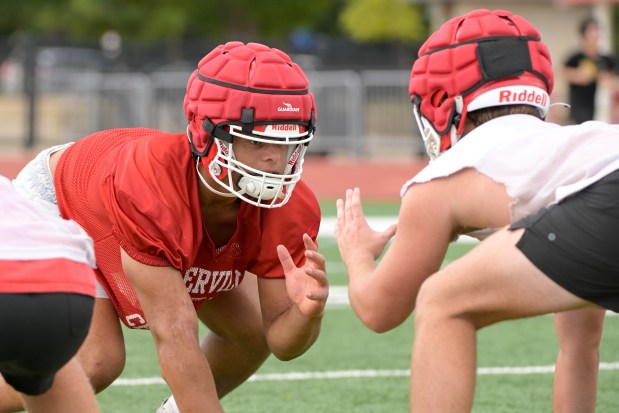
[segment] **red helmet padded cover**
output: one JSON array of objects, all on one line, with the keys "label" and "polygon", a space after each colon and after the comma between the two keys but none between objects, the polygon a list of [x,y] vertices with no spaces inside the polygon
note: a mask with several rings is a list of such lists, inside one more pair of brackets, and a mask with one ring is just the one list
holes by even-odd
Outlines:
[{"label": "red helmet padded cover", "polygon": [[200,61],[197,70],[192,73],[189,79],[184,100],[184,110],[189,123],[189,132],[195,148],[200,152],[205,150],[210,137],[203,127],[204,119],[208,118],[216,125],[222,122],[241,121],[243,108],[254,108],[254,122],[279,121],[296,121],[306,122],[316,118],[314,97],[308,90],[308,81],[302,69],[282,51],[257,43],[228,42],[215,48]]},{"label": "red helmet padded cover", "polygon": [[[541,41],[539,32],[525,19],[509,12],[500,10],[492,11],[480,9],[449,20],[426,41],[419,50],[418,58],[413,64],[409,86],[409,93],[413,101],[420,100],[419,109],[422,115],[430,121],[439,135],[447,134],[456,115],[454,99],[458,96],[463,96],[463,113],[457,127],[460,131],[464,124],[467,104],[482,93],[498,87],[510,85],[537,86],[551,94],[554,79],[549,51]],[[484,68],[480,43],[486,43],[490,48],[493,41],[500,41],[521,50],[525,60],[528,68],[515,73],[509,73],[489,75],[486,69],[498,65],[497,60],[487,59]],[[503,51],[503,67],[509,67],[509,51]],[[494,54],[501,53],[501,43],[496,43]]]}]

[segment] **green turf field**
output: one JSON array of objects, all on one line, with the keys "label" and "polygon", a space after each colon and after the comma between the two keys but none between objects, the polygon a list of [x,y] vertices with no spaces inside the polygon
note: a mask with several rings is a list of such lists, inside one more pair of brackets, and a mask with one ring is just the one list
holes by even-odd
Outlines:
[{"label": "green turf field", "polygon": [[[316,343],[304,356],[289,362],[281,362],[274,358],[269,359],[253,378],[223,400],[225,411],[231,413],[353,413],[408,412],[408,370],[413,332],[412,318],[395,330],[381,335],[371,332],[359,322],[348,305],[333,305],[328,306],[321,336]],[[552,375],[551,370],[558,350],[551,316],[502,323],[482,330],[479,336],[479,375],[474,412],[500,413],[505,412],[551,412]],[[161,382],[155,353],[149,331],[126,331],[127,361],[124,373],[116,383],[97,397],[104,413],[153,413],[162,399],[169,395],[166,385]],[[601,348],[602,367],[599,378],[598,412],[616,412],[619,407],[619,354],[619,317],[608,316]],[[320,242],[321,250],[326,257],[331,286],[344,286],[346,281],[344,267],[339,261],[336,245],[332,239],[322,238]],[[397,206],[381,207],[375,204],[365,211],[371,214],[397,214]],[[451,260],[470,248],[473,244],[453,244],[446,259]],[[491,367],[523,367],[497,374]],[[540,367],[541,372],[532,373],[525,367]],[[334,210],[327,205],[325,214]]]}]

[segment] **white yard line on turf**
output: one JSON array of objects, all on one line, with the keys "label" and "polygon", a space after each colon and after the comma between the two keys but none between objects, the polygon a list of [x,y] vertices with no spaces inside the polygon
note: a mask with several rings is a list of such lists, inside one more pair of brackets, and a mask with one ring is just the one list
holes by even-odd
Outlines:
[{"label": "white yard line on turf", "polygon": [[347,288],[346,286],[329,286],[329,296],[327,300],[327,306],[330,307],[336,306],[339,307],[350,307],[350,302],[348,297]]},{"label": "white yard line on turf", "polygon": [[[381,231],[386,229],[392,224],[397,222],[397,216],[368,216],[367,219],[369,224],[374,230]],[[334,228],[336,219],[335,217],[323,217],[321,221],[320,228],[318,235],[320,237],[333,237]]]},{"label": "white yard line on turf", "polygon": [[[391,225],[397,222],[397,216],[366,216],[367,220],[371,228],[377,231],[382,231],[387,229]],[[318,237],[329,238],[333,238],[334,234],[334,229],[336,218],[334,217],[323,217],[321,221]],[[475,239],[467,236],[462,236],[458,238],[458,242],[479,242]]]},{"label": "white yard line on turf", "polygon": [[[305,380],[328,379],[359,378],[398,377],[407,377],[411,374],[409,370],[343,370],[341,371],[309,372],[275,373],[267,374],[256,374],[250,377],[247,381],[282,381]],[[482,367],[477,370],[478,375],[520,375],[543,374],[550,374],[554,372],[554,365],[548,365],[546,366],[499,367]],[[151,378],[119,379],[112,383],[112,386],[140,386],[165,384],[164,380],[158,377],[149,377]],[[619,370],[619,362],[603,362],[599,366],[600,370]]]}]

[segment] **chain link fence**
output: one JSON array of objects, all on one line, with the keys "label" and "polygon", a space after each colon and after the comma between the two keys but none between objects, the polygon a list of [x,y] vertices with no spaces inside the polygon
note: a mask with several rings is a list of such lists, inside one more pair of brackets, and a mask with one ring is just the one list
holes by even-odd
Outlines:
[{"label": "chain link fence", "polygon": [[[42,77],[37,74],[34,98],[29,99],[27,94],[5,92],[0,94],[0,146],[22,148],[27,143],[37,148],[75,140],[97,130],[122,127],[149,127],[170,132],[183,132],[188,124],[183,113],[183,99],[189,74],[184,72],[124,73],[54,72]],[[381,157],[386,156],[415,157],[423,153],[423,146],[414,121],[407,89],[409,72],[402,70],[383,70],[361,71],[338,70],[334,71],[306,71],[317,102],[318,120],[316,137],[310,146],[309,152],[318,155],[341,155],[353,157]]]}]

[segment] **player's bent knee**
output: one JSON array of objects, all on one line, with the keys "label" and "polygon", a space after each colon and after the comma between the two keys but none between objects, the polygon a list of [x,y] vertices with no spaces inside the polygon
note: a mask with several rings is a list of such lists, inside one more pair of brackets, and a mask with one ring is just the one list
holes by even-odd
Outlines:
[{"label": "player's bent knee", "polygon": [[218,331],[216,334],[221,338],[227,341],[231,341],[242,347],[256,349],[260,349],[268,351],[268,346],[266,340],[264,328],[261,320],[257,320],[254,322],[248,322],[239,327],[231,326],[223,331]]},{"label": "player's bent knee", "polygon": [[263,329],[252,329],[232,338],[236,342],[238,346],[245,349],[253,354],[257,358],[267,358],[271,353]]},{"label": "player's bent knee", "polygon": [[116,351],[111,350],[95,354],[91,353],[82,353],[78,354],[78,359],[85,373],[94,389],[97,393],[102,391],[108,387],[119,377],[123,370],[125,365],[125,352],[123,347],[122,351],[117,349]]},{"label": "player's bent knee", "polygon": [[457,290],[452,287],[449,283],[443,283],[440,277],[433,276],[426,280],[422,285],[419,291],[416,303],[415,318],[415,323],[418,327],[425,323],[430,325],[441,322],[443,320],[453,318],[465,318],[476,325],[473,308],[468,308],[466,301]]},{"label": "player's bent knee", "polygon": [[122,372],[124,368],[124,363],[113,365],[111,369],[108,365],[104,368],[100,368],[100,366],[91,369],[87,374],[90,379],[91,384],[96,393],[98,393],[102,391],[108,387],[119,377]]},{"label": "player's bent knee", "polygon": [[253,347],[267,347],[265,333],[265,332],[261,325],[260,328],[253,328],[243,333],[239,339],[243,342],[247,342],[247,345]]},{"label": "player's bent knee", "polygon": [[257,359],[266,359],[271,353],[268,343],[263,329],[257,329],[253,331],[252,330],[252,334],[244,337],[241,342],[244,347],[251,350]]},{"label": "player's bent knee", "polygon": [[447,317],[446,307],[441,306],[440,289],[436,286],[431,277],[423,283],[418,293],[415,311],[415,329],[423,329],[426,325],[431,326],[438,322],[442,318]]}]

